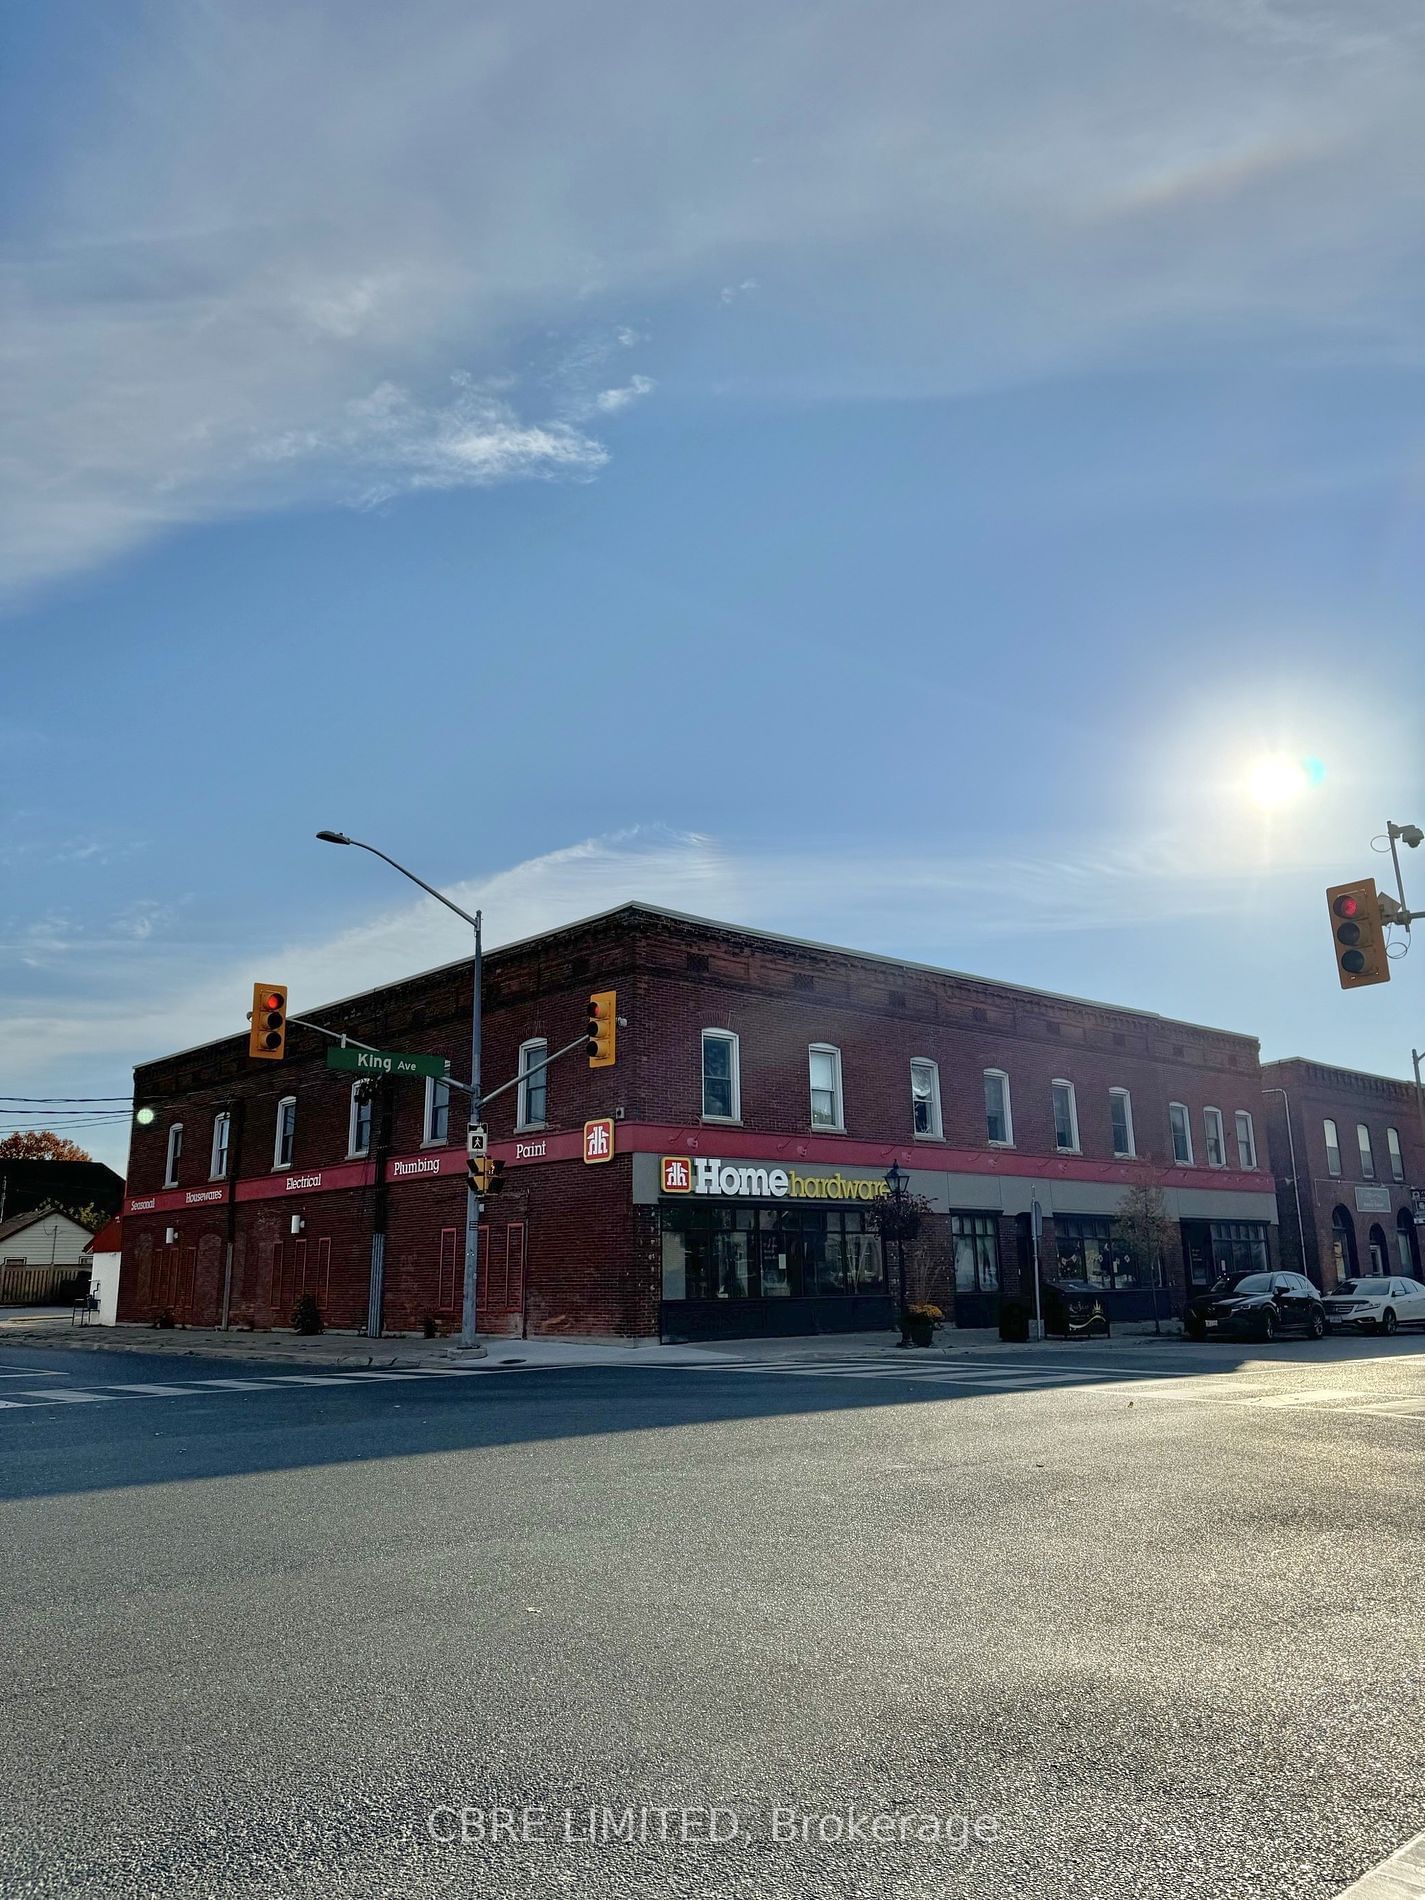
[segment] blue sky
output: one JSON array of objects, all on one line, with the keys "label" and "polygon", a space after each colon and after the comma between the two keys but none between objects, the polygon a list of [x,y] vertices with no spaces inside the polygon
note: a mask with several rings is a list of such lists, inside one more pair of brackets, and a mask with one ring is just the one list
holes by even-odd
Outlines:
[{"label": "blue sky", "polygon": [[[0,1093],[119,1094],[134,1060],[240,1027],[252,978],[289,980],[295,1008],[463,953],[460,927],[373,862],[311,841],[322,824],[366,837],[486,911],[494,942],[633,897],[1260,1033],[1267,1055],[1302,1053],[1400,1074],[1425,1030],[1412,960],[1384,988],[1343,996],[1333,975],[1322,887],[1379,865],[1369,846],[1388,818],[1425,821],[1419,753],[1422,451],[1421,18],[1397,0],[1195,0],[764,6],[316,6],[31,9],[11,27],[0,136],[5,246],[0,565],[6,662],[0,733]],[[1271,757],[1321,760],[1320,781],[1277,810],[1251,797],[1252,772]],[[122,1134],[97,1130],[95,1152],[122,1161]]]}]

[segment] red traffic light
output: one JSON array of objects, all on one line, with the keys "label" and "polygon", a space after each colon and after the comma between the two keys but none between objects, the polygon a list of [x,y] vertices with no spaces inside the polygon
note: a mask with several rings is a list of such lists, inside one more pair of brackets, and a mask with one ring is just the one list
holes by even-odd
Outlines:
[{"label": "red traffic light", "polygon": [[263,1000],[263,1008],[269,1012],[281,1010],[286,1000],[282,993],[273,991],[267,994]]},{"label": "red traffic light", "polygon": [[1333,911],[1337,916],[1347,919],[1354,919],[1359,915],[1360,909],[1359,899],[1350,895],[1344,895],[1337,898],[1333,905]]}]

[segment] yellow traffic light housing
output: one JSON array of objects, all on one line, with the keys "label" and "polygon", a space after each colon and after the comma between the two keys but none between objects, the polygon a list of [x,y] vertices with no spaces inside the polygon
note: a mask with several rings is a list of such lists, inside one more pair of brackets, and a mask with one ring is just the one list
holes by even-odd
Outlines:
[{"label": "yellow traffic light housing", "polygon": [[617,1018],[616,1013],[616,991],[592,993],[588,1001],[587,1044],[588,1065],[591,1069],[613,1066],[616,1059]]},{"label": "yellow traffic light housing", "polygon": [[287,988],[280,984],[254,984],[249,1039],[249,1057],[256,1059],[280,1061],[284,1056],[287,1026]]},{"label": "yellow traffic light housing", "polygon": [[503,1160],[494,1159],[486,1155],[469,1156],[467,1167],[468,1184],[479,1198],[502,1191],[506,1164]]},{"label": "yellow traffic light housing", "polygon": [[1346,990],[1389,981],[1390,971],[1380,902],[1373,879],[1361,879],[1345,885],[1329,888],[1326,895],[1333,931],[1339,983]]}]

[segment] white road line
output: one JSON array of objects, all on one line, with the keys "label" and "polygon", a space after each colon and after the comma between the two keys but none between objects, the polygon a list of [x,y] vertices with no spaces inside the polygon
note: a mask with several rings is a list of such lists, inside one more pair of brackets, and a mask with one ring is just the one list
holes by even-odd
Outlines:
[{"label": "white road line", "polygon": [[1354,1389],[1313,1388],[1306,1391],[1246,1399],[1244,1403],[1272,1409],[1284,1409],[1297,1406],[1315,1406],[1333,1410],[1368,1397],[1367,1393]]},{"label": "white road line", "polygon": [[16,1395],[21,1400],[29,1404],[102,1402],[105,1398],[104,1392],[54,1388],[43,1390],[26,1392]]},{"label": "white road line", "polygon": [[[283,1385],[283,1379],[194,1379],[194,1391],[202,1391],[207,1387],[213,1387],[223,1393],[247,1393],[247,1391],[260,1391],[264,1385]],[[324,1386],[328,1379],[322,1380]]]},{"label": "white road line", "polygon": [[354,1381],[403,1381],[413,1379],[421,1379],[429,1375],[421,1371],[364,1371],[344,1374],[343,1378]]},{"label": "white road line", "polygon": [[1425,1833],[1422,1833],[1338,1895],[1336,1900],[1420,1900],[1425,1893]]},{"label": "white road line", "polygon": [[106,1392],[117,1392],[147,1396],[194,1396],[195,1392],[193,1385],[164,1385],[145,1383],[115,1383],[101,1389]]},{"label": "white road line", "polygon": [[69,1372],[39,1368],[21,1367],[15,1364],[13,1369],[9,1369],[14,1362],[0,1362],[7,1368],[0,1371],[0,1377],[10,1378],[32,1376],[47,1376],[59,1378],[67,1378],[73,1376]]}]

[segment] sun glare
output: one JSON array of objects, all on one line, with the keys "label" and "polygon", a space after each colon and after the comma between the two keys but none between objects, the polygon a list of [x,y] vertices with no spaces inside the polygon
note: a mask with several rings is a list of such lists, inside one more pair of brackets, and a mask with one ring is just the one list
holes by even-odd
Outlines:
[{"label": "sun glare", "polygon": [[1250,769],[1247,780],[1247,789],[1253,801],[1263,810],[1278,810],[1296,801],[1317,778],[1310,769],[1310,763],[1277,756],[1262,758]]}]

